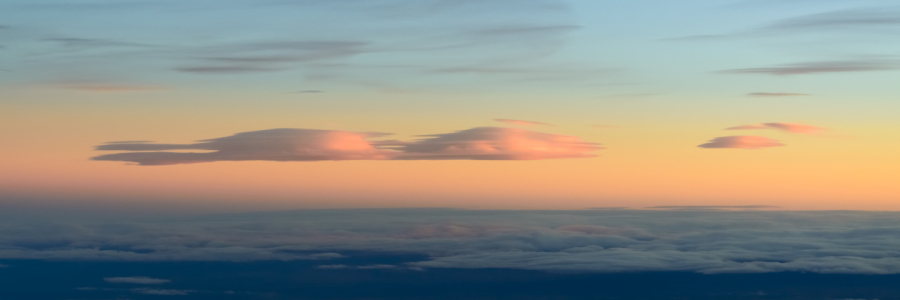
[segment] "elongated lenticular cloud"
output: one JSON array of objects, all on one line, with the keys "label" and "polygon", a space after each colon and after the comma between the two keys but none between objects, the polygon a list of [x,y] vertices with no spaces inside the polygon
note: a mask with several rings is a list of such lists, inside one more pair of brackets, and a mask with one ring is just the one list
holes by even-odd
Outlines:
[{"label": "elongated lenticular cloud", "polygon": [[793,133],[806,134],[816,134],[820,132],[826,128],[809,125],[793,123],[774,122],[772,123],[764,123],[748,125],[738,126],[734,127],[726,128],[726,130],[750,130],[771,129],[780,130]]},{"label": "elongated lenticular cloud", "polygon": [[366,141],[368,138],[381,137],[389,134],[383,133],[281,128],[240,133],[227,137],[204,140],[194,144],[115,143],[98,146],[96,150],[149,151],[174,150],[210,150],[215,152],[131,152],[103,155],[92,158],[96,160],[134,162],[140,165],[166,165],[221,161],[251,161],[255,160],[276,161],[366,160],[390,159],[395,151],[376,148],[377,145],[391,143]]},{"label": "elongated lenticular cloud", "polygon": [[760,136],[728,136],[724,137],[719,137],[712,140],[705,144],[699,145],[700,148],[720,148],[743,149],[758,149],[772,147],[784,146],[785,145],[776,140]]},{"label": "elongated lenticular cloud", "polygon": [[[526,160],[595,157],[591,152],[602,149],[598,144],[584,142],[579,137],[543,133],[520,129],[492,127],[481,127],[452,133],[432,135],[415,142],[405,142],[393,140],[370,141],[369,139],[386,136],[387,133],[283,128],[239,133],[228,137],[204,140],[191,144],[166,144],[137,141],[133,142],[112,142],[98,146],[95,150],[114,151],[130,151],[93,157],[92,160],[133,162],[139,165],[168,165],[223,161],[288,161],[363,160],[443,160],[462,159],[485,160]],[[206,152],[176,152],[172,150],[205,150]]]},{"label": "elongated lenticular cloud", "polygon": [[436,160],[459,159],[484,160],[528,160],[570,158],[587,158],[596,156],[592,152],[602,149],[599,144],[586,142],[577,137],[536,132],[522,129],[491,127],[480,127],[446,134],[428,135],[426,138],[402,147],[403,155],[397,159],[413,159]]},{"label": "elongated lenticular cloud", "polygon": [[503,123],[510,125],[521,125],[528,126],[533,125],[550,126],[554,126],[551,124],[541,122],[529,121],[520,120],[506,119],[494,119],[495,121]]}]

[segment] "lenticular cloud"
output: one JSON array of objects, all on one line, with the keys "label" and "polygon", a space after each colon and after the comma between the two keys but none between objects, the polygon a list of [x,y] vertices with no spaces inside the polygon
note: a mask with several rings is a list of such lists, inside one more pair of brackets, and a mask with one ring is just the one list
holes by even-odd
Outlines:
[{"label": "lenticular cloud", "polygon": [[[254,160],[277,161],[364,160],[391,159],[395,153],[393,151],[376,148],[379,143],[367,141],[368,138],[381,137],[389,134],[382,133],[283,128],[239,133],[228,137],[204,140],[194,144],[115,143],[98,146],[97,150],[139,151],[103,155],[92,158],[96,160],[134,162],[140,165],[166,165],[221,161],[245,161]],[[160,152],[161,150],[211,150],[215,152]]]},{"label": "lenticular cloud", "polygon": [[586,142],[577,137],[536,132],[522,129],[491,127],[481,127],[445,134],[430,135],[426,138],[402,147],[403,154],[399,159],[422,159],[435,160],[458,159],[487,160],[526,160],[594,157],[593,152],[602,148],[598,144]]},{"label": "lenticular cloud", "polygon": [[785,145],[776,140],[760,136],[727,136],[725,137],[719,137],[712,140],[705,144],[700,145],[697,147],[706,148],[722,148],[745,149],[758,149],[772,147],[784,146]]},{"label": "lenticular cloud", "polygon": [[[375,138],[384,137],[388,133],[283,128],[239,133],[231,136],[204,140],[191,144],[166,144],[143,142],[114,142],[96,146],[97,150],[125,152],[96,156],[92,160],[133,162],[139,165],[168,165],[223,161],[294,161],[359,160],[437,160],[460,159],[485,160],[525,160],[594,157],[591,152],[601,149],[598,144],[584,142],[579,137],[543,133],[519,129],[491,127],[481,127],[452,133],[431,135],[414,142],[404,142],[392,140],[371,141]],[[178,152],[172,150],[188,150]]]}]

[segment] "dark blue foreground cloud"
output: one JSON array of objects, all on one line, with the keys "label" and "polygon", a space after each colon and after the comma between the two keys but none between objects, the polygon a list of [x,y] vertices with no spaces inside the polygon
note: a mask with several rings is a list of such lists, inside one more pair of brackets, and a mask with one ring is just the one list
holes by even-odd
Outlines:
[{"label": "dark blue foreground cloud", "polygon": [[[398,209],[394,210],[315,210],[155,219],[142,221],[56,220],[9,221],[0,225],[0,259],[84,260],[105,261],[306,261],[322,266],[318,269],[364,270],[371,269],[415,271],[441,269],[478,269],[489,268],[586,273],[643,272],[755,273],[776,272],[801,272],[855,274],[900,274],[900,212],[812,212],[680,210],[676,211],[601,210],[579,211],[474,211],[460,210]],[[421,259],[403,262],[347,262],[360,252],[420,254]],[[146,273],[129,275],[154,276]]]}]

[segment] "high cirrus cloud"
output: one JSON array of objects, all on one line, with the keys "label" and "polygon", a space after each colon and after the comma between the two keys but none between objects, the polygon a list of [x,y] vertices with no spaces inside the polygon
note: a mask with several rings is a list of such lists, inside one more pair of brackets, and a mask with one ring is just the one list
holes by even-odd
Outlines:
[{"label": "high cirrus cloud", "polygon": [[[478,160],[525,160],[593,157],[592,152],[601,149],[598,144],[584,142],[579,137],[543,133],[520,129],[492,127],[480,127],[451,133],[431,135],[414,142],[404,142],[393,140],[373,141],[369,139],[387,136],[387,133],[283,128],[239,133],[231,136],[204,140],[191,144],[167,144],[143,142],[113,142],[98,146],[96,150],[125,152],[95,156],[92,160],[133,162],[142,165],[168,165],[223,161],[313,161],[336,160],[429,160],[467,159]],[[199,150],[208,152],[176,152],[172,150]]]},{"label": "high cirrus cloud", "polygon": [[772,147],[784,146],[784,144],[776,140],[760,136],[728,136],[722,137],[715,138],[707,143],[697,146],[701,148],[721,148],[744,149],[758,149]]},{"label": "high cirrus cloud", "polygon": [[450,159],[495,160],[528,160],[570,158],[586,158],[595,156],[592,152],[602,149],[599,144],[586,142],[577,137],[536,132],[522,129],[491,127],[481,127],[445,134],[429,135],[422,139],[401,148],[403,155],[397,158],[403,159],[445,160]]},{"label": "high cirrus cloud", "polygon": [[764,123],[748,125],[738,126],[734,127],[726,128],[726,130],[762,130],[769,129],[780,130],[793,133],[806,134],[816,134],[820,132],[826,128],[809,125],[793,123],[774,122],[772,123]]},{"label": "high cirrus cloud", "polygon": [[788,64],[770,67],[734,69],[719,71],[723,73],[744,74],[790,75],[822,74],[827,73],[861,72],[895,70],[899,67],[897,61],[893,60],[877,59],[857,59],[859,60],[816,61]]},{"label": "high cirrus cloud", "polygon": [[520,120],[506,119],[495,119],[493,120],[499,122],[504,123],[510,125],[522,125],[526,126],[533,125],[552,126],[552,124],[545,123],[541,122],[529,121]]}]

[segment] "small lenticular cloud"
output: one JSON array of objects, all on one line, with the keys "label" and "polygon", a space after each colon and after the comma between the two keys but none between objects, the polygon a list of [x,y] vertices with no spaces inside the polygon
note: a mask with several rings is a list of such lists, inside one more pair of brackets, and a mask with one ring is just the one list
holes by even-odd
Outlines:
[{"label": "small lenticular cloud", "polygon": [[754,130],[771,129],[780,130],[793,133],[804,134],[817,134],[826,129],[825,128],[809,125],[793,123],[773,122],[775,123],[764,123],[748,125],[738,126],[734,127],[726,128],[726,130]]},{"label": "small lenticular cloud", "polygon": [[708,148],[712,149],[716,148],[735,149],[759,149],[763,148],[785,146],[785,145],[776,140],[760,136],[728,136],[724,137],[715,138],[707,143],[697,146],[701,148]]},{"label": "small lenticular cloud", "polygon": [[527,126],[532,126],[536,125],[543,126],[554,126],[551,124],[541,122],[527,121],[522,120],[504,119],[494,119],[494,121],[495,121],[503,123],[510,125]]},{"label": "small lenticular cloud", "polygon": [[751,93],[747,94],[747,96],[754,97],[780,97],[799,96],[809,96],[812,94],[796,93],[781,93],[761,92],[754,92],[756,93]]}]

